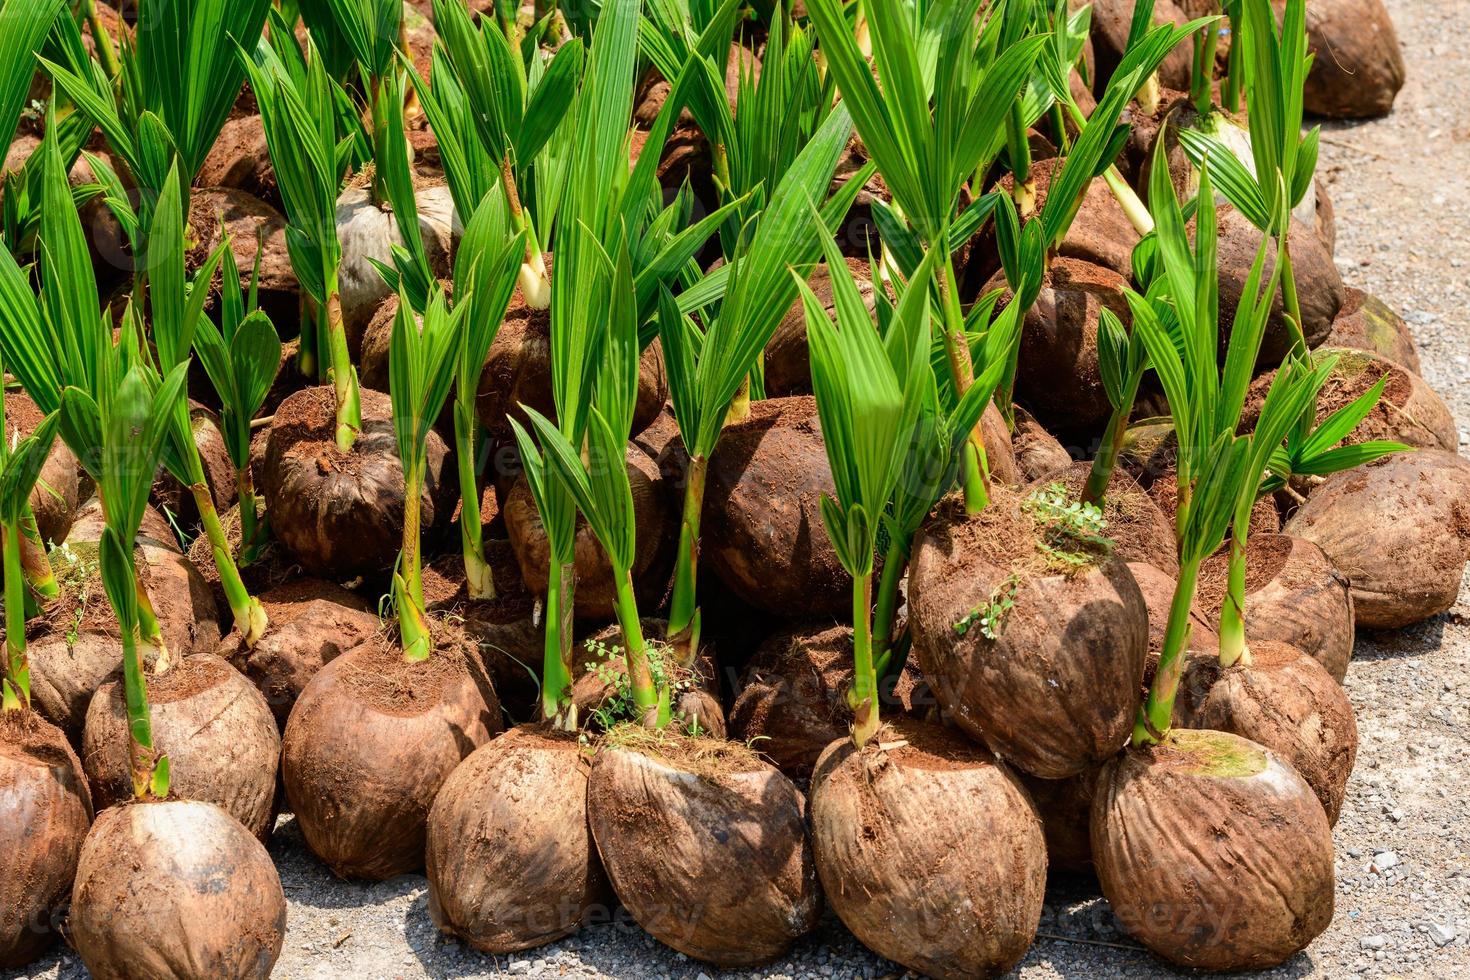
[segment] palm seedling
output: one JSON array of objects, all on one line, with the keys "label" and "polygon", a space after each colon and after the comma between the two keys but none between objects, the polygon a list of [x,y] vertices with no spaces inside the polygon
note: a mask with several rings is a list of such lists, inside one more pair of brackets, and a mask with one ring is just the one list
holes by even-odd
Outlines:
[{"label": "palm seedling", "polygon": [[336,403],[335,443],[341,452],[350,451],[362,423],[356,371],[350,359],[342,311],[339,280],[342,255],[335,219],[337,193],[347,169],[351,136],[341,136],[335,86],[309,39],[306,58],[302,58],[288,32],[273,28],[270,42],[259,40],[252,57],[245,48],[238,51],[261,110],[262,123],[290,225],[286,237],[292,265],[322,330],[303,329],[303,358],[317,347],[308,341],[315,335],[324,339]]},{"label": "palm seedling", "polygon": [[[221,263],[226,246],[221,244],[189,280],[185,270],[185,237],[179,172],[174,166],[163,183],[148,238],[148,288],[145,294],[135,293],[124,318],[124,329],[142,330],[145,303],[160,375],[190,364],[201,322],[207,319],[203,311],[209,283]],[[164,454],[165,467],[192,493],[236,627],[247,646],[254,646],[269,624],[263,606],[245,588],[232,547],[215,506],[189,418],[187,401],[176,406]],[[207,372],[213,359],[217,389],[232,396],[243,395],[228,406],[237,410],[228,423],[227,443],[237,467],[249,470],[249,423],[271,383],[279,363],[279,342],[269,321],[259,312],[243,331],[238,363],[229,354],[225,363],[220,362],[222,339],[212,324],[203,331],[203,349],[218,343],[205,363]],[[250,390],[242,393],[234,390],[234,378],[227,375],[239,369]],[[238,277],[224,293],[238,292]],[[238,412],[252,402],[242,419]]]},{"label": "palm seedling", "polygon": [[[738,394],[783,317],[799,295],[788,269],[808,270],[820,256],[823,229],[840,223],[864,182],[862,171],[824,202],[820,216],[812,210],[812,202],[822,200],[851,130],[851,119],[842,105],[832,112],[769,193],[769,200],[748,238],[738,247],[729,264],[690,288],[675,305],[671,298],[661,303],[658,325],[668,371],[674,414],[689,457],[668,633],[684,666],[692,664],[697,652],[700,621],[696,596],[701,518],[709,463]],[[703,329],[682,313],[716,301],[719,306],[707,315]]]},{"label": "palm seedling", "polygon": [[[98,394],[108,382],[103,374],[104,352],[111,345],[112,327],[103,310],[92,265],[65,170],[59,137],[47,136],[38,152],[44,164],[38,237],[42,243],[39,298],[7,250],[0,254],[0,279],[3,283],[3,342],[6,365],[43,413],[58,411],[65,387]],[[137,582],[137,606],[143,641],[158,650],[167,663],[162,631],[142,581]],[[102,461],[93,453],[93,444],[73,441],[65,427],[61,436],[97,485],[106,508]],[[41,595],[55,595],[57,588],[48,568],[28,574]]]},{"label": "palm seedling", "polygon": [[222,234],[221,264],[223,284],[218,328],[208,316],[198,317],[193,338],[194,349],[220,400],[222,433],[230,460],[235,468],[241,537],[238,556],[243,565],[252,562],[265,542],[266,530],[257,509],[258,501],[250,465],[251,424],[263,405],[279,367],[282,347],[275,327],[257,305],[260,259],[258,251],[248,291],[239,288],[239,270],[227,239]]},{"label": "palm seedling", "polygon": [[139,209],[144,230],[152,226],[150,216],[172,166],[178,167],[182,192],[178,203],[188,215],[188,189],[215,143],[239,91],[245,73],[233,55],[234,45],[259,37],[269,8],[268,0],[144,0],[139,6],[137,27],[131,38],[122,37],[117,83],[98,62],[86,58],[79,44],[64,46],[65,64],[42,58],[43,65],[79,112],[96,124],[141,191]]},{"label": "palm seedling", "polygon": [[[978,2],[971,0],[934,6],[927,15],[939,40],[937,57],[928,72],[919,54],[918,29],[912,13],[894,0],[878,0],[865,6],[871,20],[874,55],[882,91],[849,28],[837,0],[819,0],[808,7],[831,72],[862,138],[902,213],[923,249],[940,249],[946,254],[937,275],[944,326],[942,334],[953,386],[962,396],[973,381],[973,368],[952,254],[963,191],[972,174],[988,170],[1003,143],[1005,119],[1039,56],[1045,38],[1032,35],[1001,50],[1000,43],[1005,18],[990,9],[977,36],[971,27],[980,15]],[[974,514],[987,500],[984,447],[977,427],[964,454],[964,485],[967,507]]]}]

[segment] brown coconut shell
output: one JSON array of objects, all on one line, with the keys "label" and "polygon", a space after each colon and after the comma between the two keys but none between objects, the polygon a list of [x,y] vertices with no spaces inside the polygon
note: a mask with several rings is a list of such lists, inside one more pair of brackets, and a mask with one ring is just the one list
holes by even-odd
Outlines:
[{"label": "brown coconut shell", "polygon": [[226,812],[210,803],[171,800],[113,807],[100,815],[82,847],[67,934],[90,974],[100,980],[135,980],[139,978],[200,977],[264,980],[269,976],[284,942],[287,907],[278,874],[265,847]]},{"label": "brown coconut shell", "polygon": [[1175,729],[1161,745],[1127,751],[1106,767],[1099,781],[1092,817],[1092,852],[1103,892],[1125,930],[1159,956],[1186,968],[1220,971],[1263,969],[1278,965],[1302,949],[1331,924],[1334,905],[1333,845],[1327,817],[1311,788],[1281,757],[1254,743],[1229,733]]},{"label": "brown coconut shell", "polygon": [[[47,604],[43,616],[29,624],[28,639],[32,694],[37,709],[74,739],[80,738],[93,693],[122,665],[122,651],[116,618],[104,591],[95,547],[75,540],[76,528],[68,544],[73,558],[66,560],[62,551],[53,551],[53,569],[63,590]],[[221,639],[218,615],[210,589],[190,563],[177,552],[140,543],[134,555],[144,587],[151,600],[172,658],[213,651]],[[152,647],[141,649],[146,659],[152,660]]]},{"label": "brown coconut shell", "polygon": [[[1376,405],[1368,415],[1341,443],[1346,445],[1375,440],[1397,441],[1413,447],[1456,451],[1459,441],[1458,428],[1447,404],[1421,377],[1406,368],[1375,354],[1358,349],[1321,347],[1313,352],[1313,360],[1320,364],[1326,359],[1336,358],[1336,366],[1318,395],[1316,420],[1318,424],[1365,393],[1387,375],[1388,380]],[[1274,373],[1257,378],[1252,384],[1242,419],[1242,427],[1253,429]]]},{"label": "brown coconut shell", "polygon": [[[1134,7],[1134,0],[1102,0],[1093,4],[1091,37],[1097,58],[1094,79],[1094,94],[1100,98],[1108,81],[1120,63],[1127,46]],[[1167,55],[1157,72],[1160,85],[1170,89],[1187,89],[1190,83],[1193,63],[1192,37],[1184,40]],[[1153,18],[1153,24],[1171,23],[1181,28],[1190,21],[1182,5],[1172,0],[1156,0]]]},{"label": "brown coconut shell", "polygon": [[613,890],[638,924],[658,940],[691,957],[723,967],[754,967],[777,960],[818,923],[822,902],[806,826],[806,799],[790,780],[746,748],[719,740],[621,730],[599,751],[587,786],[587,818]]},{"label": "brown coconut shell", "polygon": [[1066,448],[1027,411],[1019,406],[1015,406],[1015,428],[1012,434],[1013,451],[1023,483],[1030,483],[1055,475],[1069,468],[1073,461]]},{"label": "brown coconut shell", "polygon": [[428,813],[438,789],[464,757],[502,730],[501,711],[489,679],[464,648],[469,641],[446,626],[434,631],[436,647],[428,662],[410,664],[399,649],[380,635],[328,663],[308,682],[291,714],[282,742],[282,768],[286,793],[308,847],[341,877],[381,880],[422,868]]},{"label": "brown coconut shell", "polygon": [[539,706],[539,666],[544,655],[544,624],[537,620],[537,599],[523,583],[510,542],[486,536],[483,542],[496,590],[495,599],[477,600],[468,599],[462,554],[457,552],[436,558],[424,568],[425,596],[429,611],[454,619],[457,625],[474,641],[503,706],[512,719],[533,719]]},{"label": "brown coconut shell", "polygon": [[[1127,741],[1140,700],[1147,647],[1147,608],[1126,563],[1116,556],[1094,553],[1070,568],[1053,567],[1038,545],[1041,532],[1018,496],[996,496],[981,514],[968,518],[956,498],[945,499],[919,533],[909,574],[909,622],[919,666],[954,724],[1018,767],[1043,778],[1065,778],[1107,759]],[[1014,603],[1002,616],[995,639],[988,638],[973,616],[1002,596]]]},{"label": "brown coconut shell", "polygon": [[1091,808],[1101,767],[1094,767],[1074,776],[1058,780],[1041,779],[1017,771],[1016,776],[1030,795],[1042,823],[1047,855],[1047,871],[1052,874],[1086,875],[1093,873],[1090,831]]},{"label": "brown coconut shell", "polygon": [[1344,304],[1322,344],[1326,347],[1347,348],[1367,351],[1393,362],[1416,374],[1421,372],[1421,364],[1418,350],[1407,323],[1392,309],[1380,299],[1357,288],[1347,286]]},{"label": "brown coconut shell", "polygon": [[[670,579],[677,536],[677,514],[669,485],[653,459],[638,446],[630,443],[625,455],[633,503],[637,538],[632,571],[635,593],[641,604],[651,608],[661,603]],[[504,503],[505,528],[526,587],[537,596],[547,595],[551,545],[525,478],[517,479]],[[576,576],[574,607],[577,618],[605,621],[616,614],[616,584],[611,564],[590,526],[579,514],[574,549]]]},{"label": "brown coconut shell", "polygon": [[[805,305],[802,298],[798,298],[777,326],[764,351],[764,382],[767,396],[772,398],[813,393],[810,358],[807,342]],[[815,267],[806,283],[830,318],[835,316],[835,304],[832,279],[827,264],[821,263]],[[871,314],[875,304],[871,270],[866,259],[846,258],[846,265],[857,286],[866,308]]]},{"label": "brown coconut shell", "polygon": [[[99,546],[105,523],[101,505],[97,497],[91,495],[79,508],[71,529],[65,540],[69,547],[76,549],[80,546],[90,546],[94,551]],[[137,538],[138,544],[182,555],[182,549],[168,520],[155,508],[150,505],[145,507]]]},{"label": "brown coconut shell", "polygon": [[[285,327],[300,321],[300,287],[291,262],[285,235],[288,220],[274,206],[246,189],[224,186],[193,190],[190,199],[190,221],[195,241],[187,256],[188,269],[193,270],[202,266],[223,241],[222,233],[227,234],[240,278],[239,288],[249,290],[258,250],[262,248],[258,293],[259,305],[283,333],[292,333]],[[216,291],[210,299],[211,306],[218,309],[218,296]]]},{"label": "brown coconut shell", "polygon": [[[215,655],[199,654],[184,659],[164,674],[149,676],[147,686],[155,750],[170,757],[174,794],[186,799],[212,803],[227,811],[255,836],[266,839],[272,830],[280,737],[263,695],[242,674]],[[121,679],[104,684],[91,701],[84,730],[82,759],[97,805],[103,808],[126,802],[134,796],[130,758],[131,739]]]},{"label": "brown coconut shell", "polygon": [[[1015,395],[1040,422],[1053,432],[1090,435],[1101,431],[1112,411],[1103,386],[1097,351],[1097,325],[1101,308],[1112,310],[1126,324],[1132,321],[1124,295],[1127,279],[1110,269],[1082,260],[1062,257],[1054,260],[1046,272],[1037,301],[1026,314],[1022,329]],[[1005,286],[1003,274],[998,273],[983,287],[985,292]],[[1013,299],[1007,288],[996,308],[1001,311]]]},{"label": "brown coconut shell", "polygon": [[[390,396],[364,388],[360,390],[362,428],[350,452],[340,453],[335,444],[335,394],[329,385],[302,390],[288,397],[278,408],[267,445],[261,485],[275,538],[284,544],[310,574],[337,580],[380,573],[392,567],[401,545],[404,504],[404,478],[393,429]],[[448,445],[432,430],[427,439],[424,485],[421,497],[421,525],[427,543],[447,523],[458,487]]]},{"label": "brown coconut shell", "polygon": [[1397,454],[1360,468],[1328,477],[1286,523],[1286,533],[1315,542],[1349,583],[1357,626],[1396,629],[1448,610],[1457,600],[1466,562],[1470,559],[1470,461],[1439,450],[1420,450]]},{"label": "brown coconut shell", "polygon": [[[779,632],[763,643],[745,669],[739,694],[729,715],[733,735],[753,747],[799,784],[810,779],[819,756],[833,742],[849,735],[853,718],[846,698],[853,679],[853,633],[847,625]],[[928,696],[915,669],[906,665],[898,676],[879,679],[879,717],[909,714]]]},{"label": "brown coconut shell", "polygon": [[[843,255],[863,259],[879,254],[881,244],[872,214],[874,201],[891,201],[891,195],[880,173],[874,170],[868,177],[838,228],[832,230]],[[869,163],[871,157],[855,128],[838,159],[828,190],[829,195],[855,176]],[[793,17],[802,16],[793,7]],[[801,0],[796,0],[795,6],[801,6]]]},{"label": "brown coconut shell", "polygon": [[[1285,534],[1251,534],[1247,540],[1245,614],[1246,637],[1251,643],[1273,641],[1284,643],[1317,660],[1339,683],[1343,679],[1352,656],[1355,637],[1352,598],[1348,582],[1314,542]],[[1229,551],[1222,551],[1203,562],[1198,582],[1197,602],[1210,621],[1218,623],[1228,586]]]},{"label": "brown coconut shell", "polygon": [[244,191],[279,209],[282,205],[279,188],[270,158],[261,117],[259,112],[232,117],[226,121],[195,179],[196,185],[206,188],[231,188]]},{"label": "brown coconut shell", "polygon": [[[1331,118],[1368,118],[1388,114],[1406,78],[1405,60],[1391,18],[1382,0],[1316,0],[1307,12],[1308,47],[1317,56],[1304,86],[1304,107],[1308,113]],[[1272,7],[1281,8],[1279,0]]]},{"label": "brown coconut shell", "polygon": [[1008,486],[1017,486],[1024,482],[1012,443],[1012,432],[1000,410],[993,401],[986,406],[980,420],[980,427],[982,443],[985,449],[989,478]]},{"label": "brown coconut shell", "polygon": [[[509,421],[513,418],[526,428],[530,426],[529,418],[519,409],[524,403],[550,419],[557,419],[551,383],[550,326],[549,310],[537,310],[526,307],[517,291],[487,356],[476,396],[476,413],[490,436],[498,442],[509,443],[515,438]],[[635,436],[652,422],[668,399],[668,387],[659,343],[656,338],[640,355],[639,381],[632,431]]]},{"label": "brown coconut shell", "polygon": [[291,710],[305,686],[324,665],[372,638],[382,626],[375,610],[358,595],[324,580],[301,578],[258,595],[270,625],[254,647],[246,647],[239,633],[232,633],[221,642],[218,652],[254,684],[266,701],[280,730],[284,730]]},{"label": "brown coconut shell", "polygon": [[1291,765],[1312,788],[1332,824],[1336,824],[1357,754],[1358,732],[1353,709],[1342,686],[1315,660],[1288,644],[1258,640],[1250,643],[1251,664],[1241,662],[1222,668],[1217,660],[1200,659],[1191,663],[1182,684],[1190,693],[1189,727],[1230,732],[1270,749]]},{"label": "brown coconut shell", "polygon": [[[377,308],[392,292],[370,259],[392,266],[392,245],[402,243],[393,212],[372,202],[368,186],[354,182],[344,190],[336,202],[335,222],[342,252],[339,274],[340,302],[350,350],[358,350],[363,330]],[[428,184],[416,188],[415,199],[421,236],[432,274],[437,278],[449,276],[453,242],[459,233],[458,220],[448,188],[443,184]]]},{"label": "brown coconut shell", "polygon": [[[1121,468],[1115,468],[1106,489],[1102,506],[1106,535],[1113,543],[1113,553],[1126,562],[1147,562],[1171,575],[1178,571],[1177,549],[1173,525],[1135,479]],[[1080,495],[1090,476],[1092,463],[1083,461],[1070,463],[1067,469],[1031,484],[1034,491],[1058,482],[1074,496]]]},{"label": "brown coconut shell", "polygon": [[93,806],[81,765],[62,732],[30,710],[0,712],[0,832],[0,970],[20,969],[40,955],[54,940],[70,891],[82,844],[92,820]]},{"label": "brown coconut shell", "polygon": [[517,727],[481,746],[458,766],[439,790],[429,817],[426,854],[430,915],[441,931],[457,936],[485,954],[506,954],[546,944],[576,931],[590,912],[610,906],[612,896],[587,823],[589,758],[576,736],[535,727]]},{"label": "brown coconut shell", "polygon": [[[76,457],[61,439],[57,438],[53,443],[40,472],[39,478],[28,499],[42,542],[59,543],[67,538],[79,506],[79,464]],[[20,390],[5,393],[5,418],[8,431],[3,434],[8,441],[11,437],[28,438],[45,417],[31,398]]]},{"label": "brown coconut shell", "polygon": [[987,752],[945,728],[899,718],[859,751],[846,739],[833,743],[822,755],[813,778],[811,813],[813,847],[827,901],[857,938],[870,949],[918,973],[945,980],[1000,976],[1012,968],[1032,945],[1042,910],[1047,864],[1043,828],[1029,796],[1018,780]]}]

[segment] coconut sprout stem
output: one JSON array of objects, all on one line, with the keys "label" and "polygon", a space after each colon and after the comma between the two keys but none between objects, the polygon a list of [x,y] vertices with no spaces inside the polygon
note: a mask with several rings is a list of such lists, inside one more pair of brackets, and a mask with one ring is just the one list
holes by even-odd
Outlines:
[{"label": "coconut sprout stem", "polygon": [[1102,505],[1126,437],[1128,420],[1132,413],[1141,375],[1135,372],[1129,379],[1129,384],[1124,393],[1124,404],[1113,412],[1103,436],[1099,451],[1093,462],[1080,499],[1083,504]]},{"label": "coconut sprout stem", "polygon": [[1006,138],[1013,174],[1012,196],[1018,212],[1022,218],[1028,217],[1035,212],[1035,184],[1031,171],[1031,154],[1021,98],[1017,97],[1012,103],[1006,121]]},{"label": "coconut sprout stem", "polygon": [[457,466],[462,501],[460,519],[462,550],[469,598],[477,600],[494,599],[496,594],[492,571],[485,556],[479,506],[480,493],[476,469],[478,428],[473,412],[460,404],[456,404],[454,414]]},{"label": "coconut sprout stem", "polygon": [[299,304],[301,327],[297,360],[298,368],[303,376],[308,379],[316,379],[319,367],[317,353],[320,328],[318,307],[303,290]]},{"label": "coconut sprout stem", "polygon": [[264,542],[263,526],[257,515],[258,500],[255,490],[250,465],[237,468],[236,478],[238,503],[241,527],[241,539],[239,564],[244,565],[254,561],[260,547]]},{"label": "coconut sprout stem", "polygon": [[118,79],[120,72],[120,64],[110,36],[98,13],[95,0],[82,0],[83,9],[94,41],[94,47],[102,68],[109,79]]},{"label": "coconut sprout stem", "polygon": [[29,669],[26,652],[25,617],[26,582],[21,569],[21,528],[17,523],[0,529],[3,540],[3,561],[5,602],[6,654],[3,694],[3,710],[8,711],[30,707]]},{"label": "coconut sprout stem", "polygon": [[1216,23],[1212,22],[1204,27],[1195,42],[1195,56],[1191,81],[1190,98],[1201,115],[1209,113],[1213,107],[1212,89],[1219,28]]},{"label": "coconut sprout stem", "polygon": [[853,596],[854,627],[853,632],[854,672],[852,686],[847,697],[854,716],[851,732],[854,744],[860,749],[877,733],[880,723],[876,672],[874,666],[872,624],[872,573],[870,569],[867,573],[854,577]]},{"label": "coconut sprout stem", "polygon": [[678,661],[684,667],[692,666],[697,651],[700,628],[700,621],[697,603],[697,585],[699,554],[700,524],[707,477],[708,458],[704,454],[692,457],[685,487],[683,509],[669,617],[668,635]]},{"label": "coconut sprout stem", "polygon": [[570,563],[562,564],[553,557],[550,565],[546,600],[542,683],[541,692],[543,717],[560,730],[575,730],[577,726],[576,707],[570,695],[572,682],[571,662],[573,638],[572,617],[575,583],[575,567]]},{"label": "coconut sprout stem", "polygon": [[23,574],[34,592],[43,599],[55,598],[61,592],[31,508],[28,502],[25,507],[20,526],[22,536],[20,544]]},{"label": "coconut sprout stem", "polygon": [[417,467],[411,467],[405,474],[404,518],[399,566],[394,577],[394,590],[404,656],[408,662],[423,662],[432,654],[432,640],[426,618],[422,573],[421,538],[421,498],[424,473]]},{"label": "coconut sprout stem", "polygon": [[336,400],[336,422],[335,439],[338,450],[344,453],[351,451],[361,427],[360,397],[356,373],[350,359],[340,298],[335,273],[331,279],[327,299],[328,339],[331,356],[330,373]]},{"label": "coconut sprout stem", "polygon": [[150,710],[146,692],[146,679],[138,646],[132,624],[122,624],[121,639],[124,674],[124,697],[129,733],[129,756],[134,795],[140,800],[151,796],[159,798],[167,797],[169,790],[169,774],[166,760],[161,764],[156,754],[152,735]]},{"label": "coconut sprout stem", "polygon": [[623,634],[625,663],[634,703],[642,722],[650,727],[661,727],[668,721],[661,709],[661,698],[653,677],[645,638],[643,634],[632,582],[631,570],[622,569],[617,585],[616,596],[616,609],[620,627]]},{"label": "coconut sprout stem", "polygon": [[1278,251],[1281,262],[1281,279],[1284,303],[1293,336],[1294,353],[1305,356],[1308,350],[1303,331],[1301,307],[1294,276],[1291,255],[1289,229],[1283,228],[1278,236]]},{"label": "coconut sprout stem", "polygon": [[137,623],[141,641],[156,650],[155,666],[158,672],[165,672],[173,661],[151,600],[135,569],[134,574],[135,591],[137,603]]},{"label": "coconut sprout stem", "polygon": [[1191,610],[1195,595],[1201,559],[1192,557],[1182,563],[1171,605],[1160,659],[1151,688],[1145,702],[1140,708],[1132,739],[1135,746],[1157,744],[1172,726],[1174,706],[1192,633]]},{"label": "coconut sprout stem", "polygon": [[[268,628],[268,617],[261,603],[250,594],[244,584],[213,501],[212,492],[200,473],[200,477],[189,486],[209,542],[222,589],[231,608],[235,625],[247,647],[253,648]],[[196,447],[191,468],[199,466]]]},{"label": "coconut sprout stem", "polygon": [[1103,175],[1105,183],[1137,232],[1142,236],[1147,236],[1155,230],[1152,216],[1138,195],[1122,176],[1114,164],[1105,170]]},{"label": "coconut sprout stem", "polygon": [[883,571],[880,577],[872,630],[875,662],[884,662],[889,656],[893,642],[893,632],[899,600],[899,586],[906,570],[909,554],[908,542],[899,543],[895,541],[890,546],[885,556]]},{"label": "coconut sprout stem", "polygon": [[1219,663],[1226,668],[1238,662],[1250,665],[1251,657],[1245,630],[1245,616],[1248,530],[1254,495],[1242,495],[1234,513],[1229,553],[1227,590],[1221,611],[1219,625]]},{"label": "coconut sprout stem", "polygon": [[[944,264],[944,278],[940,285],[944,311],[944,344],[957,396],[962,397],[974,382],[973,363],[958,294],[958,282],[952,255],[946,254]],[[962,466],[961,477],[967,514],[978,515],[989,503],[987,480],[988,468],[980,423],[976,422],[962,451]],[[948,242],[948,228],[939,237],[941,243]]]},{"label": "coconut sprout stem", "polygon": [[1161,91],[1157,71],[1145,80],[1136,96],[1142,114],[1146,116],[1153,116],[1158,112],[1161,100]]},{"label": "coconut sprout stem", "polygon": [[525,232],[525,257],[520,273],[520,285],[523,300],[527,307],[534,309],[547,309],[550,304],[550,287],[539,241],[521,202],[510,156],[508,152],[499,162],[500,175],[505,192],[509,212],[517,229]]}]

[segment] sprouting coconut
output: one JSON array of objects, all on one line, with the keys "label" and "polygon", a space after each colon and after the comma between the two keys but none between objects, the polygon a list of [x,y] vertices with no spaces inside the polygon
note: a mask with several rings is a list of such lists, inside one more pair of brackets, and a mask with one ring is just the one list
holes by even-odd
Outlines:
[{"label": "sprouting coconut", "polygon": [[[5,638],[0,661],[0,829],[0,923],[0,969],[24,967],[51,943],[75,871],[77,859],[94,810],[81,765],[62,732],[35,713],[31,705],[31,677],[26,638],[26,608],[30,587],[22,569],[22,551],[28,499],[52,457],[59,416],[55,414],[28,419],[26,436],[0,442],[0,552],[3,556]],[[8,429],[15,398],[0,391],[0,429]]]},{"label": "sprouting coconut", "polygon": [[1309,47],[1316,57],[1303,89],[1304,107],[1310,113],[1331,118],[1361,118],[1385,115],[1390,111],[1407,75],[1402,52],[1389,12],[1381,0],[1328,0],[1314,4],[1307,23]]},{"label": "sprouting coconut", "polygon": [[[1151,685],[1166,639],[1166,628],[1172,600],[1178,583],[1176,577],[1146,563],[1130,562],[1129,568],[1143,595],[1148,612],[1149,630],[1149,651],[1143,678],[1143,685],[1145,690]],[[1200,655],[1213,657],[1217,655],[1218,640],[1211,621],[1197,603],[1192,605],[1190,614],[1191,630],[1191,647],[1186,656]]]},{"label": "sprouting coconut", "polygon": [[281,948],[285,930],[285,900],[276,870],[265,848],[239,821],[213,804],[172,799],[172,761],[155,739],[139,637],[139,606],[132,548],[144,510],[148,487],[170,429],[184,408],[185,365],[179,364],[158,384],[138,365],[123,371],[121,351],[109,346],[100,352],[118,385],[101,403],[76,389],[67,389],[62,406],[64,428],[94,434],[93,450],[103,462],[100,490],[109,507],[100,545],[105,590],[117,618],[121,645],[131,799],[100,814],[81,848],[67,934],[91,975],[110,978],[142,975],[262,978],[268,976]]},{"label": "sprouting coconut", "polygon": [[1257,970],[1276,966],[1307,946],[1332,920],[1335,889],[1331,829],[1317,796],[1291,766],[1260,745],[1228,733],[1175,729],[1158,744],[1130,749],[1105,769],[1099,779],[1092,815],[1092,854],[1104,895],[1128,934],[1164,958],[1182,967],[1215,971]]},{"label": "sprouting coconut", "polygon": [[1421,374],[1421,362],[1415,341],[1405,320],[1380,299],[1352,286],[1345,290],[1345,299],[1331,330],[1321,343],[1323,347],[1356,349],[1370,352],[1404,367],[1415,374]]},{"label": "sprouting coconut", "polygon": [[1307,500],[1286,522],[1285,533],[1314,542],[1349,583],[1356,625],[1388,629],[1412,624],[1449,609],[1456,601],[1470,549],[1470,462],[1445,451],[1423,449],[1392,456],[1358,470],[1334,474],[1313,489]]},{"label": "sprouting coconut", "polygon": [[1124,560],[1112,553],[1101,512],[1089,505],[1080,509],[1065,488],[1056,483],[1021,494],[998,495],[988,510],[968,519],[946,500],[921,533],[910,575],[910,623],[920,668],[956,724],[1022,769],[1045,778],[1065,778],[1105,761],[1125,743],[1137,708],[1147,649],[1147,613],[1143,597]]},{"label": "sprouting coconut", "polygon": [[506,954],[543,945],[574,932],[588,914],[608,905],[612,896],[588,826],[588,774],[592,766],[588,751],[574,734],[532,727],[518,727],[480,747],[455,769],[437,794],[429,818],[426,856],[430,913],[438,927],[488,954]]},{"label": "sprouting coconut", "polygon": [[600,748],[587,787],[587,813],[600,856],[616,891],[637,922],[656,938],[691,957],[725,967],[756,967],[783,956],[797,939],[816,926],[822,901],[806,831],[806,800],[790,780],[751,751],[735,743],[626,726],[612,730]]},{"label": "sprouting coconut", "polygon": [[391,589],[397,617],[397,637],[382,632],[321,668],[304,688],[287,722],[282,749],[282,773],[287,796],[309,847],[339,875],[379,880],[422,867],[428,811],[440,786],[464,757],[502,730],[500,706],[472,641],[451,624],[429,621],[423,587],[420,501],[429,467],[431,426],[441,411],[452,380],[459,331],[471,306],[461,303],[450,312],[443,291],[434,292],[418,329],[403,299],[395,328],[392,365],[393,434],[405,487],[400,551]]},{"label": "sprouting coconut", "polygon": [[[273,827],[280,739],[268,705],[254,685],[226,662],[208,653],[188,657],[165,673],[149,679],[149,703],[156,750],[169,756],[175,769],[173,789],[182,798],[219,805],[255,836],[264,839]],[[133,791],[129,760],[129,723],[123,683],[112,681],[102,686],[91,700],[83,735],[81,753],[97,807],[101,809],[130,800]]]}]

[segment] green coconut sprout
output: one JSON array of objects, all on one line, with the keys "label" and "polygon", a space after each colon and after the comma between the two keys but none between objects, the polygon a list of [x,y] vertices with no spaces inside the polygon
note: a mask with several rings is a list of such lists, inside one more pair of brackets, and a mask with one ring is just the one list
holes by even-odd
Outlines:
[{"label": "green coconut sprout", "polygon": [[100,566],[104,587],[119,623],[122,654],[125,710],[129,732],[129,757],[135,798],[167,798],[170,786],[169,759],[157,752],[153,740],[145,669],[139,642],[140,623],[134,547],[155,473],[178,411],[185,402],[183,391],[187,378],[187,364],[174,368],[161,383],[138,365],[142,349],[125,335],[122,349],[109,345],[103,356],[102,371],[108,383],[94,396],[81,388],[69,387],[62,393],[61,427],[69,443],[90,443],[101,462],[100,491],[105,502],[105,523],[100,542]]},{"label": "green coconut sprout", "polygon": [[12,441],[6,420],[4,389],[0,385],[0,561],[3,565],[6,640],[2,682],[0,686],[0,707],[5,711],[30,709],[30,674],[26,653],[27,583],[22,564],[23,526],[28,514],[28,500],[40,477],[42,468],[55,440],[59,421],[59,412],[49,413],[28,437]]},{"label": "green coconut sprout", "polygon": [[302,327],[303,373],[314,374],[315,365],[306,361],[317,345],[313,338],[321,335],[329,355],[329,373],[336,401],[335,443],[342,453],[350,450],[362,425],[358,379],[349,354],[340,298],[339,277],[342,252],[336,229],[336,199],[348,167],[352,136],[341,125],[340,89],[329,76],[309,37],[305,57],[278,17],[274,20],[270,41],[260,40],[252,51],[237,49],[239,61],[244,64],[260,109],[263,128],[287,217],[286,241],[293,270],[310,302],[312,319],[321,329]]}]

